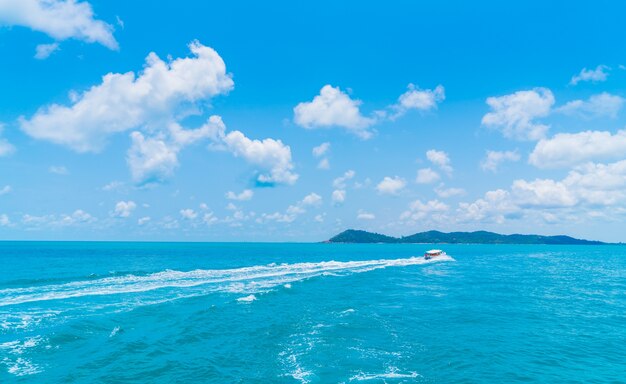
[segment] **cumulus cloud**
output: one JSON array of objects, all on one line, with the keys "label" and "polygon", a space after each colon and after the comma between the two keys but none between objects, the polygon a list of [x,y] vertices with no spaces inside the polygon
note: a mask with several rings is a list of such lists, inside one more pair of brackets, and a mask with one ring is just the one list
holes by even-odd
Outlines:
[{"label": "cumulus cloud", "polygon": [[449,210],[449,206],[446,204],[438,200],[431,200],[425,203],[420,200],[415,200],[409,205],[409,209],[405,211],[400,215],[400,219],[412,222],[421,221],[425,219],[436,221],[440,220],[443,216],[442,215]]},{"label": "cumulus cloud", "polygon": [[408,84],[408,90],[399,97],[397,103],[389,108],[394,112],[390,117],[392,120],[403,115],[410,110],[427,111],[437,108],[437,104],[445,100],[445,91],[443,86],[439,85],[433,90],[428,89],[422,90],[417,87],[413,84]]},{"label": "cumulus cloud", "polygon": [[326,170],[330,168],[329,158],[323,156],[327,155],[330,150],[330,143],[326,142],[324,142],[318,146],[314,147],[312,151],[313,155],[318,158],[323,157],[319,162],[317,168],[320,169]]},{"label": "cumulus cloud", "polygon": [[9,185],[5,185],[4,187],[0,188],[0,196],[7,194],[12,191],[12,187]]},{"label": "cumulus cloud", "polygon": [[302,201],[302,204],[312,206],[319,205],[322,203],[322,199],[323,200],[321,196],[315,193],[310,193],[310,194],[304,197]]},{"label": "cumulus cloud", "polygon": [[377,217],[372,213],[370,213],[368,212],[363,210],[359,210],[357,215],[357,219],[360,220],[373,220]]},{"label": "cumulus cloud", "polygon": [[613,134],[607,131],[585,131],[577,133],[560,133],[549,139],[544,139],[538,142],[535,147],[529,158],[529,163],[540,168],[552,168],[567,167],[593,160],[603,160],[623,158],[626,151],[626,130],[621,130]]},{"label": "cumulus cloud", "polygon": [[520,156],[517,150],[513,151],[496,151],[488,150],[485,157],[481,163],[481,168],[486,171],[497,172],[498,168],[502,162],[506,161],[510,161],[515,162],[520,160]]},{"label": "cumulus cloud", "polygon": [[145,216],[140,218],[139,218],[137,222],[138,225],[142,226],[146,224],[151,221],[151,217],[147,216]]},{"label": "cumulus cloud", "polygon": [[180,210],[180,214],[183,218],[187,220],[191,220],[195,219],[198,215],[193,209],[187,208],[188,209],[184,209]]},{"label": "cumulus cloud", "polygon": [[405,188],[406,184],[406,180],[397,176],[393,177],[386,176],[376,187],[377,191],[382,194],[390,194],[394,195],[401,191],[401,190]]},{"label": "cumulus cloud", "polygon": [[333,190],[331,197],[332,202],[337,205],[341,204],[345,202],[346,196],[346,190],[337,189],[339,190]]},{"label": "cumulus cloud", "polygon": [[248,138],[241,131],[232,131],[224,136],[222,140],[229,151],[237,157],[242,157],[248,162],[264,170],[257,177],[257,181],[262,184],[268,185],[275,184],[293,184],[298,180],[298,175],[292,171],[294,167],[291,156],[291,149],[280,140],[269,138],[262,140],[253,140]]},{"label": "cumulus cloud", "polygon": [[317,166],[317,168],[322,170],[326,170],[330,169],[330,163],[328,159],[329,158],[324,158],[320,160]]},{"label": "cumulus cloud", "polygon": [[88,213],[81,209],[77,209],[73,213],[69,214],[53,215],[54,214],[38,216],[27,214],[23,214],[21,222],[22,224],[30,228],[54,228],[72,226],[76,226],[93,223],[98,220]]},{"label": "cumulus cloud", "polygon": [[316,157],[320,157],[326,154],[327,154],[330,149],[330,143],[326,142],[325,142],[315,147],[312,150],[313,155]]},{"label": "cumulus cloud", "polygon": [[11,144],[5,139],[1,137],[2,134],[4,129],[4,124],[0,123],[0,153],[0,157],[2,157],[10,155],[15,152],[15,147]]},{"label": "cumulus cloud", "polygon": [[104,76],[101,83],[82,93],[75,93],[70,106],[52,104],[41,108],[30,118],[20,118],[21,129],[32,137],[67,146],[78,152],[97,152],[103,149],[109,135],[116,133],[146,127],[155,127],[174,120],[176,115],[183,107],[229,91],[233,88],[233,82],[222,59],[214,50],[195,41],[188,45],[193,56],[165,62],[154,53],[148,54],[143,72],[111,73]]},{"label": "cumulus cloud", "polygon": [[47,58],[53,53],[59,49],[59,44],[57,43],[52,43],[50,44],[43,44],[37,45],[36,50],[36,52],[34,56],[36,59],[42,60]]},{"label": "cumulus cloud", "polygon": [[492,191],[488,191],[484,197],[470,203],[460,203],[457,212],[457,220],[461,222],[490,222],[503,223],[507,217],[517,214],[519,209],[511,200],[509,192],[502,189]]},{"label": "cumulus cloud", "polygon": [[307,129],[337,127],[344,128],[358,136],[364,139],[370,138],[372,133],[367,129],[377,121],[375,119],[363,116],[360,110],[361,101],[352,99],[338,87],[333,87],[330,85],[325,85],[320,91],[319,95],[315,96],[312,101],[299,103],[294,109],[294,119],[295,123]]},{"label": "cumulus cloud", "polygon": [[390,105],[386,109],[374,111],[369,118],[363,114],[360,109],[362,101],[353,99],[339,88],[326,85],[321,89],[319,95],[315,96],[312,101],[299,103],[294,109],[294,123],[308,129],[339,127],[343,128],[363,139],[368,139],[374,134],[370,127],[379,122],[387,120],[394,120],[411,110],[427,111],[437,108],[437,104],[445,100],[445,92],[444,87],[440,85],[433,89],[420,89],[413,84],[408,84],[408,90],[399,97],[397,103]]},{"label": "cumulus cloud", "polygon": [[192,53],[191,57],[163,61],[153,53],[149,54],[143,72],[113,73],[104,76],[102,82],[81,94],[74,93],[70,106],[54,104],[41,108],[29,119],[22,117],[20,121],[21,127],[30,136],[67,146],[79,152],[98,152],[103,148],[109,136],[121,132],[133,130],[130,135],[132,143],[127,153],[127,161],[134,181],[140,183],[163,181],[171,176],[179,165],[178,154],[184,147],[203,140],[210,140],[212,148],[225,150],[257,167],[257,181],[265,185],[278,183],[293,184],[299,176],[293,172],[290,147],[270,137],[262,140],[251,139],[239,131],[226,132],[226,127],[219,116],[211,116],[205,124],[195,129],[184,129],[177,121],[205,103],[212,97],[229,92],[234,84],[221,57],[212,49],[194,41],[188,46]]},{"label": "cumulus cloud", "polygon": [[36,31],[42,32],[57,40],[75,39],[91,43],[97,43],[114,50],[118,50],[118,44],[113,35],[113,26],[95,18],[91,4],[85,1],[67,0],[0,0],[0,25],[19,26],[24,26]]},{"label": "cumulus cloud", "polygon": [[179,163],[177,157],[177,148],[168,144],[164,139],[154,138],[146,138],[139,130],[131,133],[132,144],[127,154],[127,162],[129,166],[133,180],[137,182],[152,182],[161,181],[172,176]]},{"label": "cumulus cloud", "polygon": [[238,194],[234,192],[230,191],[226,193],[226,198],[230,200],[243,201],[247,201],[251,200],[254,194],[253,190],[247,189]]},{"label": "cumulus cloud", "polygon": [[586,118],[595,117],[607,117],[616,118],[624,103],[624,98],[604,92],[597,95],[593,95],[587,100],[575,100],[569,102],[557,109],[557,111],[568,115],[572,115]]},{"label": "cumulus cloud", "polygon": [[550,112],[555,100],[551,91],[546,88],[535,88],[531,90],[519,91],[508,95],[497,97],[489,97],[486,101],[492,111],[484,115],[482,119],[482,125],[500,130],[505,137],[523,140],[538,140],[544,137],[550,126],[534,121],[538,118],[547,116]]},{"label": "cumulus cloud", "polygon": [[421,168],[423,169],[419,169],[417,173],[416,182],[420,184],[430,184],[435,182],[439,180],[440,178],[439,174],[430,168]]},{"label": "cumulus cloud", "polygon": [[126,218],[124,217],[129,217],[136,208],[136,203],[133,201],[120,201],[116,203],[114,211],[114,216],[121,217]]},{"label": "cumulus cloud", "polygon": [[617,162],[608,164],[588,163],[571,170],[563,180],[544,179],[526,180],[520,179],[513,182],[509,190],[500,189],[487,192],[484,198],[479,199],[471,203],[463,203],[459,204],[458,220],[503,222],[508,218],[520,218],[526,215],[535,215],[548,222],[558,222],[560,217],[571,217],[566,213],[573,213],[576,218],[586,213],[596,214],[604,208],[607,215],[619,213],[619,205],[626,203],[626,159]]},{"label": "cumulus cloud", "polygon": [[427,159],[432,163],[437,166],[443,171],[449,174],[451,174],[453,170],[452,166],[450,165],[451,161],[447,153],[443,151],[440,151],[432,149],[426,152]]},{"label": "cumulus cloud", "polygon": [[447,198],[456,196],[460,196],[465,194],[465,190],[461,188],[444,188],[443,184],[436,188],[435,187],[435,192],[439,197],[443,198]]},{"label": "cumulus cloud", "polygon": [[341,176],[333,180],[333,187],[337,189],[345,189],[347,181],[353,179],[356,174],[354,170],[348,170]]},{"label": "cumulus cloud", "polygon": [[610,67],[603,65],[598,65],[595,69],[591,69],[583,68],[580,73],[572,77],[570,84],[572,85],[576,85],[580,82],[601,82],[606,81]]}]

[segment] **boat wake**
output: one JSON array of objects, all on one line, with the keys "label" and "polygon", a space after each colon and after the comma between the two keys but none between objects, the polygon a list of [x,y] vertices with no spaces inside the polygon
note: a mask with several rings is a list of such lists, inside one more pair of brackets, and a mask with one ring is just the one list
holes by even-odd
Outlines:
[{"label": "boat wake", "polygon": [[56,284],[4,289],[0,289],[0,329],[20,328],[24,321],[24,317],[31,316],[30,307],[37,307],[39,312],[44,304],[47,308],[47,314],[65,312],[78,309],[95,311],[102,308],[129,309],[142,305],[156,304],[178,299],[205,295],[217,292],[227,292],[247,295],[238,301],[249,302],[257,298],[254,294],[267,292],[277,287],[291,287],[292,283],[320,276],[340,276],[370,271],[390,267],[398,267],[433,263],[453,259],[449,257],[426,260],[422,257],[354,261],[332,261],[311,263],[273,264],[232,269],[195,270],[186,272],[170,270],[144,275],[126,275]]}]

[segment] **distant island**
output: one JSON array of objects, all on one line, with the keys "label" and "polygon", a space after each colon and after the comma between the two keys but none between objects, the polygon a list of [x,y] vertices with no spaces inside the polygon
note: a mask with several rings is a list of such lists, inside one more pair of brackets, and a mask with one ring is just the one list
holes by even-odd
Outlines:
[{"label": "distant island", "polygon": [[564,245],[596,245],[607,244],[603,242],[579,239],[563,235],[555,236],[529,235],[516,234],[508,235],[504,235],[486,231],[464,232],[454,232],[446,233],[438,231],[428,231],[398,238],[360,230],[349,229],[325,241],[328,243],[434,243],[457,244],[541,244]]}]

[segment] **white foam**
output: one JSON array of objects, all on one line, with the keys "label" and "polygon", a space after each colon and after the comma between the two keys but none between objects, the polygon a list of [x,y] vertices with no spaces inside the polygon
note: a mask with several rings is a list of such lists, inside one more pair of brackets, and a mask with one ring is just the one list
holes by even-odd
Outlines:
[{"label": "white foam", "polygon": [[116,326],[111,332],[109,336],[111,338],[115,336],[121,331],[121,327],[120,326]]},{"label": "white foam", "polygon": [[293,288],[291,287],[293,286],[289,283],[285,283],[287,284],[284,284],[284,288],[289,289]]},{"label": "white foam", "polygon": [[238,298],[237,301],[240,302],[251,302],[257,300],[257,298],[254,294],[250,294],[250,295],[243,297]]},{"label": "white foam", "polygon": [[[267,291],[278,286],[290,287],[293,282],[320,276],[341,276],[390,267],[399,267],[432,263],[454,259],[448,257],[440,257],[426,260],[420,256],[400,259],[385,259],[354,261],[338,261],[310,262],[290,264],[275,264],[228,269],[182,271],[168,270],[141,276],[132,274],[58,284],[5,289],[0,290],[0,307],[10,306],[34,302],[57,300],[94,296],[105,296],[110,303],[99,300],[97,306],[103,308],[109,306],[147,305],[182,298],[204,295],[214,292],[229,292],[249,295]],[[114,295],[143,293],[157,290],[163,290],[156,295],[141,297],[130,302]],[[14,328],[16,324],[4,324],[10,318],[14,317],[14,310],[9,309],[8,312],[0,313],[0,322],[3,328]]]},{"label": "white foam", "polygon": [[351,381],[363,381],[376,380],[395,379],[399,379],[416,378],[420,376],[417,372],[399,373],[396,368],[392,368],[386,373],[374,374],[370,374],[360,373],[354,376],[349,379]]}]

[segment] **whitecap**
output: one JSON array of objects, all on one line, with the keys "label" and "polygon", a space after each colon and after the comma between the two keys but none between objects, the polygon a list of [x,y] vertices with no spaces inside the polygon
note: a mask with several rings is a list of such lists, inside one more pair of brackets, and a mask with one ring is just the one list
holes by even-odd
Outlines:
[{"label": "whitecap", "polygon": [[250,294],[250,295],[243,297],[238,298],[237,301],[240,302],[251,302],[257,300],[257,298],[254,294]]}]

